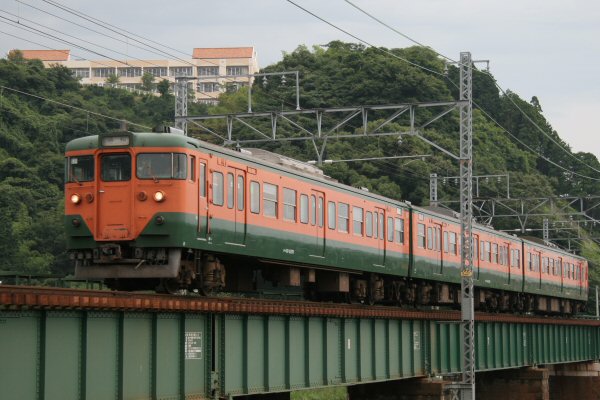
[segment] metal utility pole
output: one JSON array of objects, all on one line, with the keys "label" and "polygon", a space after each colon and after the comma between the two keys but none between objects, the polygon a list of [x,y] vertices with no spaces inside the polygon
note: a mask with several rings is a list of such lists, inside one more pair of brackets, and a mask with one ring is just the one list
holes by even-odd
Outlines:
[{"label": "metal utility pole", "polygon": [[461,317],[463,357],[462,364],[462,380],[460,390],[461,400],[475,400],[475,357],[474,334],[474,305],[472,219],[473,194],[472,189],[472,61],[470,52],[461,52],[460,57],[460,100],[465,101],[460,107],[460,198],[461,238]]},{"label": "metal utility pole", "polygon": [[434,207],[438,206],[438,179],[437,174],[433,173],[431,174],[430,175],[430,206]]},{"label": "metal utility pole", "polygon": [[187,102],[188,98],[188,83],[189,77],[175,77],[176,82],[174,87],[175,95],[175,127],[182,130],[185,136],[187,134],[187,119],[177,119],[180,117],[187,116],[188,110],[188,106]]}]

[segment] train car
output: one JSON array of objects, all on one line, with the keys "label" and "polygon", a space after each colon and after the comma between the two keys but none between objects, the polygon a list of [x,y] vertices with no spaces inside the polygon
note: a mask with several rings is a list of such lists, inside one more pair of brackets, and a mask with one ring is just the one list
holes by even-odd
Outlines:
[{"label": "train car", "polygon": [[[153,289],[169,292],[194,288],[205,293],[220,290],[239,292],[257,291],[259,285],[302,289],[307,297],[401,304],[458,304],[460,282],[460,227],[456,218],[338,183],[313,166],[258,149],[233,151],[178,134],[117,132],[72,140],[66,147],[65,221],[69,251],[75,263],[75,274],[78,279],[105,279],[108,286],[119,289]],[[524,241],[479,225],[474,231],[474,254],[478,303],[483,308],[503,310],[529,310],[523,291],[530,288],[524,268]],[[583,281],[578,293],[574,282],[562,283],[560,294],[575,301],[583,297]],[[584,261],[572,258],[570,264],[581,265]]]},{"label": "train car", "polygon": [[382,300],[384,291],[380,274],[407,277],[409,261],[409,241],[404,231],[409,215],[409,205],[336,183],[309,165],[261,151],[236,152],[176,134],[124,132],[76,139],[67,145],[66,222],[69,249],[75,262],[76,277],[82,279],[105,279],[114,288],[150,288],[158,286],[167,292],[191,286],[207,292],[218,289],[250,291],[258,269],[263,279],[278,285],[311,287],[310,292],[337,293],[362,299]]}]

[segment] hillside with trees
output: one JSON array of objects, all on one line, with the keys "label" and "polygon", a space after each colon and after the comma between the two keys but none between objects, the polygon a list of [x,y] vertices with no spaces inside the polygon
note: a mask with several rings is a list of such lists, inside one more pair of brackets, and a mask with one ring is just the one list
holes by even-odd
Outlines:
[{"label": "hillside with trees", "polygon": [[[62,224],[63,154],[65,143],[74,138],[118,129],[122,118],[149,128],[173,118],[173,96],[163,89],[161,96],[137,95],[115,88],[83,86],[63,67],[45,69],[40,61],[27,61],[14,55],[0,63],[0,104],[0,270],[69,273],[69,266],[65,256]],[[523,100],[514,92],[500,93],[491,74],[478,71],[473,75],[474,95],[473,129],[474,135],[474,175],[510,174],[511,197],[584,196],[600,194],[600,182],[581,176],[597,177],[600,164],[595,156],[589,153],[573,153],[543,115],[543,99]],[[450,65],[445,78],[445,64],[431,50],[417,47],[388,50],[397,56],[426,67],[431,71],[423,70],[374,49],[342,42],[331,42],[328,46],[311,49],[301,46],[277,63],[263,68],[264,72],[300,70],[301,106],[307,108],[391,104],[452,100],[457,98],[458,69]],[[393,198],[408,200],[414,204],[427,205],[429,194],[429,173],[452,177],[458,173],[458,163],[415,137],[387,137],[330,141],[324,158],[338,160],[399,155],[432,154],[427,159],[422,159],[337,163],[323,166],[324,172],[339,181]],[[295,108],[295,94],[290,83],[285,84],[276,76],[264,84],[259,79],[252,88],[253,112]],[[218,106],[190,105],[190,114],[218,114],[247,111],[247,87],[224,93]],[[458,150],[458,113],[428,125],[423,133],[427,138],[448,148]],[[265,148],[305,161],[315,159],[312,143],[297,141],[266,143]],[[592,278],[598,282],[600,256],[597,245],[587,240],[579,250],[592,261]],[[490,182],[482,190],[486,196],[503,196],[505,183]],[[441,198],[458,199],[458,188],[450,182],[439,189]],[[215,143],[214,137],[190,124],[190,134]],[[506,229],[519,227],[514,220],[505,219],[496,221],[496,227]],[[406,121],[399,118],[391,127],[400,131],[407,130]],[[108,119],[84,110],[109,115],[117,120]],[[371,124],[377,124],[382,116],[374,114]],[[136,131],[148,129],[130,124],[129,129]],[[592,210],[594,218],[600,218],[600,210]],[[532,222],[541,228],[541,218]],[[359,126],[349,126],[348,133]],[[38,96],[27,96],[14,90]],[[73,109],[59,103],[78,107]]]}]

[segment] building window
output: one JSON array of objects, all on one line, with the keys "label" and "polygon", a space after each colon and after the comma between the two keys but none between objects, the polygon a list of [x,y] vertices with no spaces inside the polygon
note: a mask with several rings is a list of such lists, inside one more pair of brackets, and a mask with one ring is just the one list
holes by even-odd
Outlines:
[{"label": "building window", "polygon": [[142,75],[142,68],[140,67],[124,67],[122,68],[117,68],[117,70],[118,76],[123,77],[138,77]]},{"label": "building window", "polygon": [[213,190],[213,204],[220,206],[222,206],[224,201],[224,195],[223,174],[219,172],[212,172]]},{"label": "building window", "polygon": [[331,229],[335,229],[336,227],[336,206],[335,202],[328,202],[328,228]]},{"label": "building window", "polygon": [[284,215],[284,219],[290,221],[296,221],[297,193],[296,191],[288,188],[283,188],[283,193]]},{"label": "building window", "polygon": [[251,205],[250,203],[251,212],[257,214],[260,212],[260,185],[258,182],[252,181],[250,185],[250,199]]},{"label": "building window", "polygon": [[89,68],[71,68],[69,69],[72,75],[77,78],[89,78],[90,76],[90,72]]},{"label": "building window", "polygon": [[116,73],[114,68],[93,68],[92,71],[94,77],[108,77]]},{"label": "building window", "polygon": [[263,198],[264,216],[277,217],[278,189],[277,185],[267,183],[263,183]]},{"label": "building window", "polygon": [[172,76],[192,76],[192,68],[191,66],[189,67],[170,67],[169,70],[169,75]]},{"label": "building window", "polygon": [[219,83],[213,82],[199,82],[197,86],[197,90],[203,92],[218,92],[220,87]]},{"label": "building window", "polygon": [[418,231],[417,244],[419,248],[425,248],[426,243],[425,234],[425,225],[423,224],[418,224]]},{"label": "building window", "polygon": [[338,227],[339,231],[344,232],[348,232],[349,226],[349,208],[348,204],[343,203],[339,203],[338,206]]},{"label": "building window", "polygon": [[395,230],[396,242],[402,244],[404,243],[404,220],[400,218],[395,218]]},{"label": "building window", "polygon": [[308,223],[309,208],[308,203],[308,196],[303,194],[300,197],[300,222],[306,224]]},{"label": "building window", "polygon": [[353,207],[352,214],[353,212],[353,230],[354,234],[362,236],[363,232],[363,223],[364,221],[363,208],[357,207]]},{"label": "building window", "polygon": [[197,72],[198,76],[218,76],[219,74],[219,67],[217,66],[199,66],[201,67],[197,67]]},{"label": "building window", "polygon": [[148,73],[154,76],[155,77],[168,76],[167,69],[167,67],[144,67],[143,71],[144,73]]},{"label": "building window", "polygon": [[228,66],[226,69],[226,74],[229,75],[247,75],[248,73],[248,67],[246,66]]}]

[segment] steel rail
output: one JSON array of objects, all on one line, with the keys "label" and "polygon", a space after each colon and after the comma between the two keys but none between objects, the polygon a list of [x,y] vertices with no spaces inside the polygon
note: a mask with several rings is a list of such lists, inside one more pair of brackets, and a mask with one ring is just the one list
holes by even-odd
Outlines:
[{"label": "steel rail", "polygon": [[[388,306],[368,306],[360,304],[348,304],[233,297],[214,297],[184,296],[96,290],[0,285],[0,310],[23,310],[32,309],[55,310],[82,310],[160,312],[199,312],[225,314],[258,314],[319,317],[351,318],[403,319],[439,321],[441,323],[460,323],[460,311],[448,310],[421,310]],[[505,314],[476,313],[475,320],[483,322],[600,326],[600,321],[596,320]]]}]

